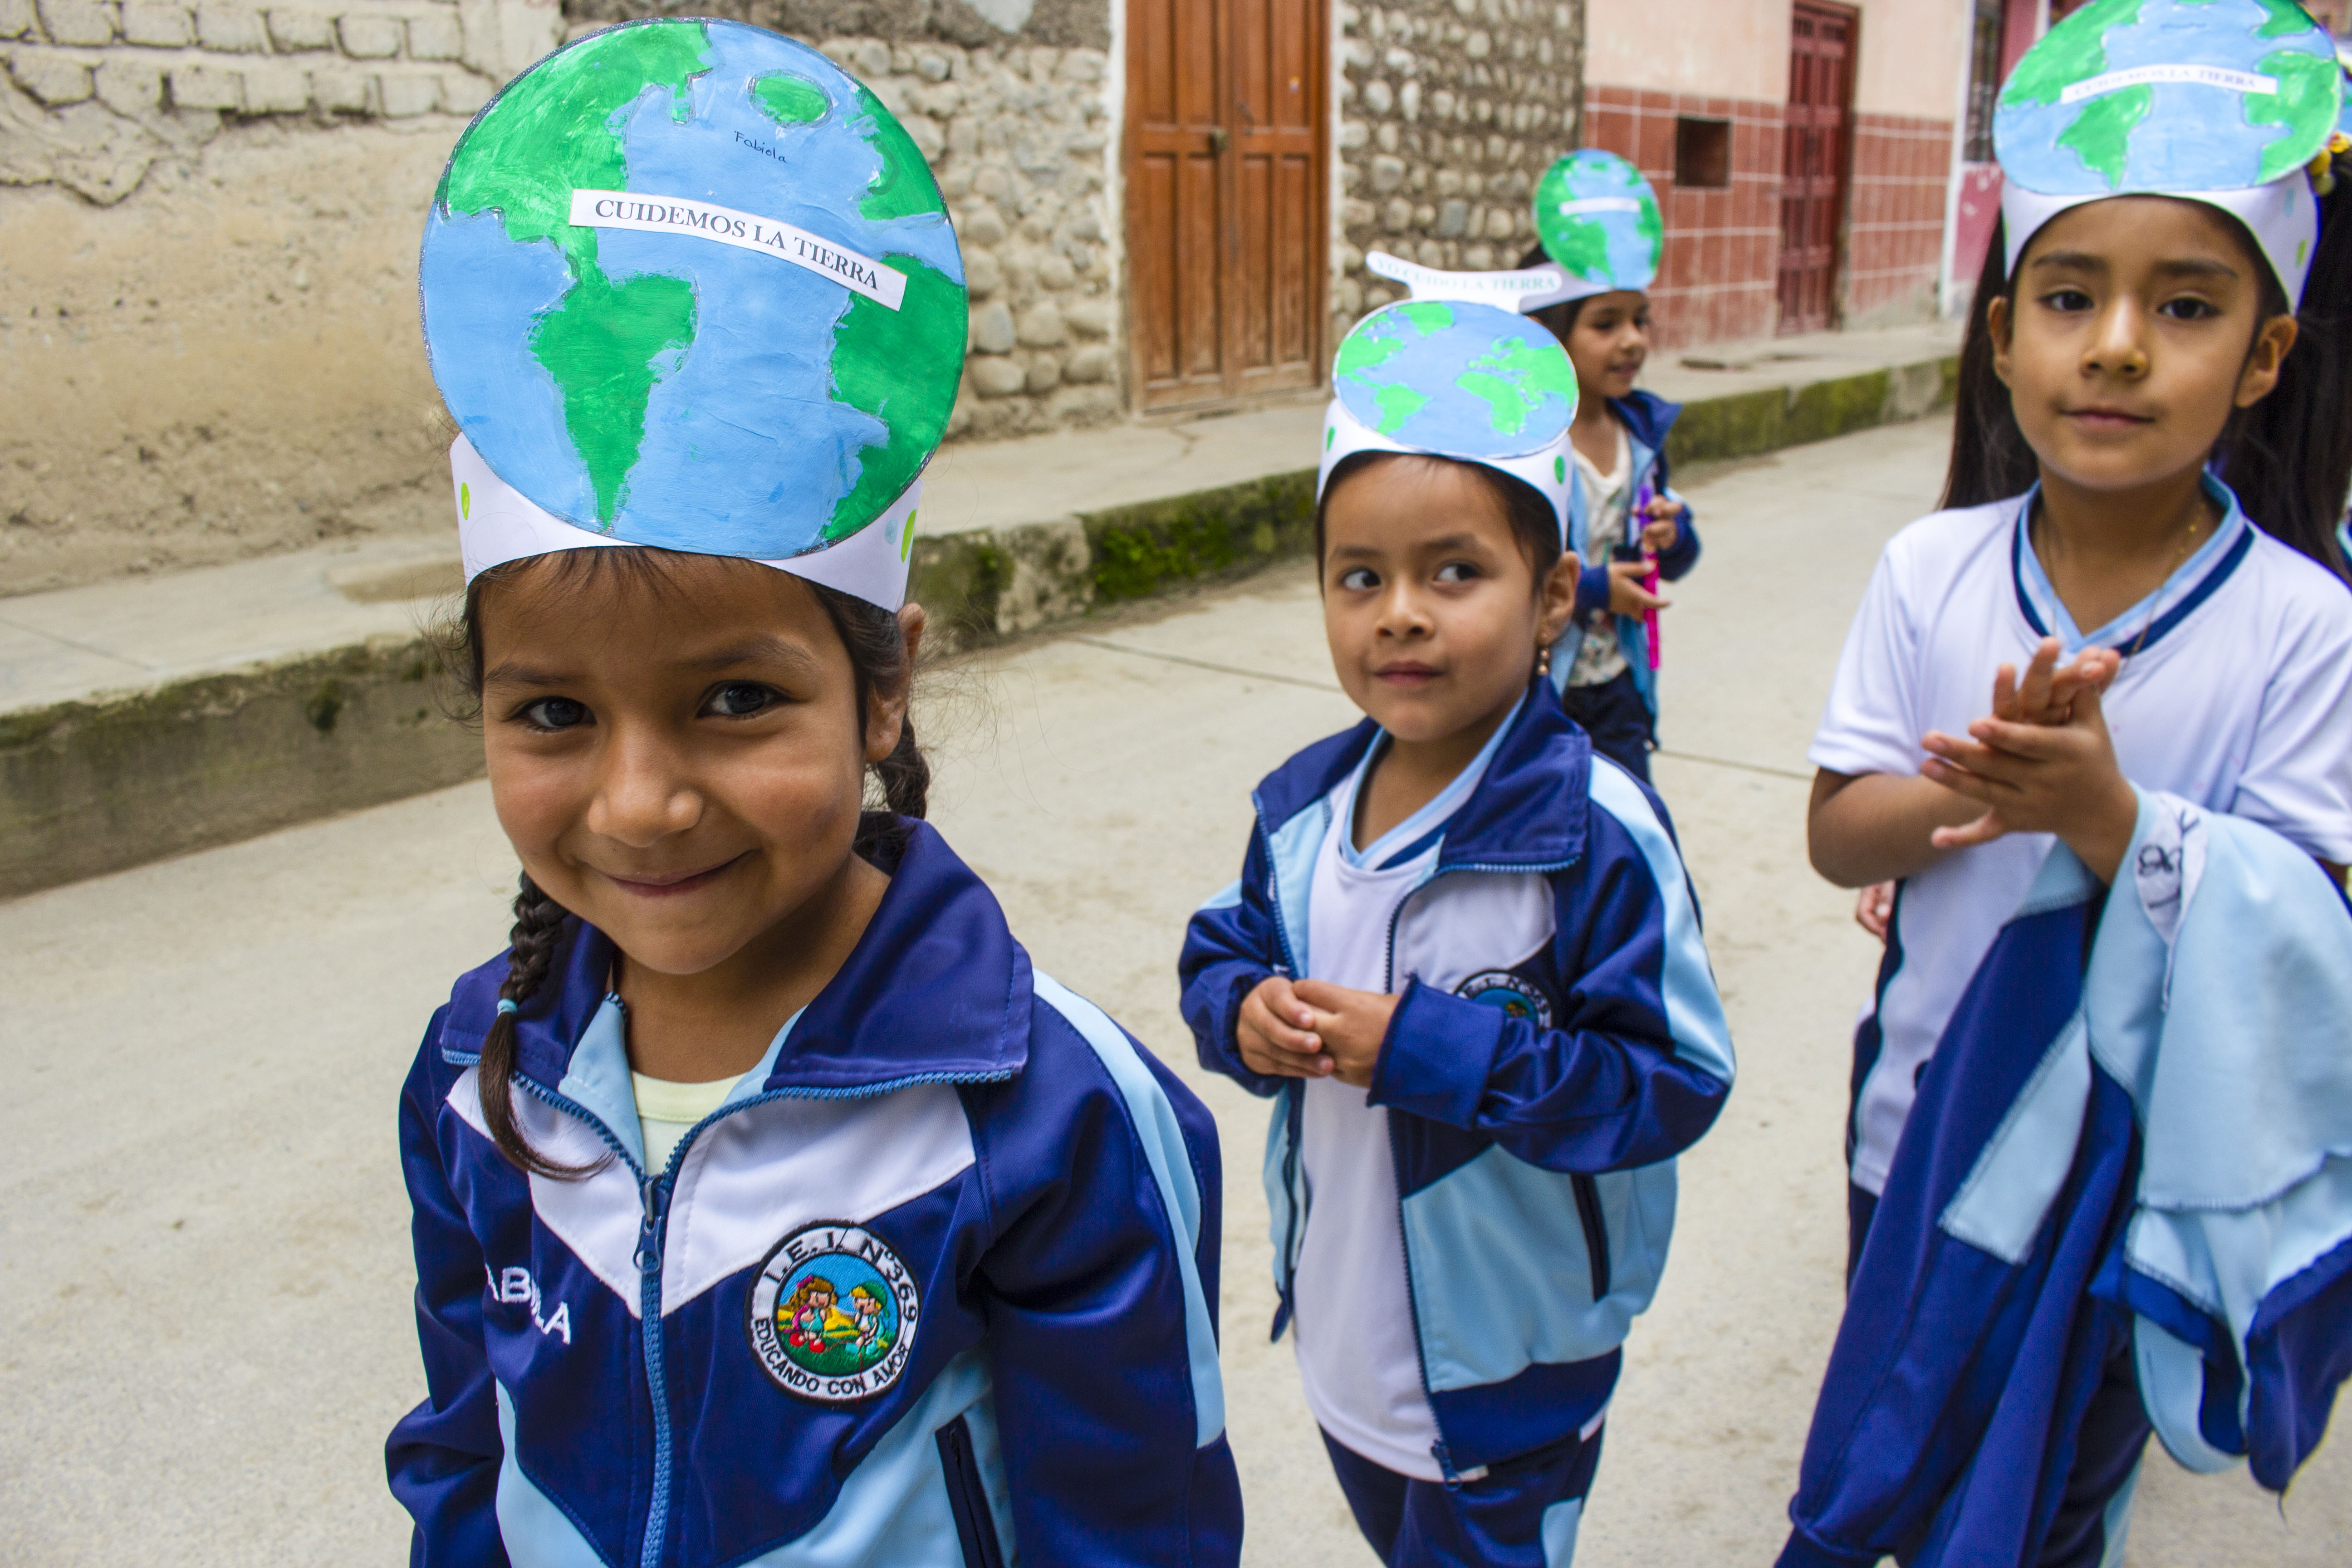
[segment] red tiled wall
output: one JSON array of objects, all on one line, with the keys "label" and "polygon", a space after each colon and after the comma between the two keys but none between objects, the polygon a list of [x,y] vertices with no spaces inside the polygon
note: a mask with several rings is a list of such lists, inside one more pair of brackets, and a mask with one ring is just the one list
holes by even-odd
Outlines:
[{"label": "red tiled wall", "polygon": [[[1656,187],[1664,203],[1666,241],[1658,284],[1651,290],[1657,344],[1662,349],[1769,336],[1777,330],[1782,106],[1775,103],[1591,85],[1587,90],[1584,142],[1633,160]],[[1906,302],[1932,300],[1939,264],[1953,126],[1949,121],[1864,114],[1856,115],[1841,293],[1849,317]],[[1681,115],[1732,121],[1732,184],[1727,189],[1681,189],[1673,184],[1675,121]]]},{"label": "red tiled wall", "polygon": [[1940,265],[1954,127],[1950,121],[1864,113],[1855,115],[1843,295],[1848,318],[1895,306],[1916,304],[1924,310],[1933,298]]},{"label": "red tiled wall", "polygon": [[[1663,349],[1770,335],[1777,323],[1778,196],[1781,159],[1781,104],[1593,85],[1587,88],[1584,142],[1625,155],[1641,168],[1661,195],[1666,240],[1658,283],[1651,290],[1656,344]],[[1732,182],[1728,189],[1677,189],[1673,183],[1675,118],[1683,115],[1731,121]]]}]

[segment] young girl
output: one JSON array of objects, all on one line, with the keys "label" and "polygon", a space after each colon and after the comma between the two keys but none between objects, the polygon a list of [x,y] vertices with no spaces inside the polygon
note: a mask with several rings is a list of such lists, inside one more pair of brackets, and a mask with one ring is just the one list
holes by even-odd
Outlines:
[{"label": "young girl", "polygon": [[1677,581],[1696,563],[1701,547],[1687,506],[1669,486],[1664,447],[1680,407],[1633,385],[1650,352],[1647,288],[1655,276],[1662,243],[1662,220],[1654,188],[1633,164],[1613,153],[1590,148],[1561,157],[1539,181],[1533,198],[1539,244],[1521,261],[1524,268],[1552,262],[1569,274],[1570,295],[1529,312],[1561,342],[1575,369],[1580,396],[1570,440],[1577,480],[1570,509],[1570,545],[1584,563],[1571,626],[1554,651],[1552,676],[1569,713],[1591,736],[1594,746],[1645,781],[1655,740],[1655,616],[1669,603],[1654,590],[1657,580]]},{"label": "young girl", "polygon": [[1317,545],[1329,645],[1339,679],[1367,721],[1300,752],[1260,784],[1243,878],[1195,915],[1180,964],[1183,1009],[1205,1065],[1276,1100],[1265,1168],[1280,1300],[1274,1333],[1291,1324],[1305,1392],[1358,1523],[1384,1563],[1559,1566],[1570,1560],[1630,1321],[1655,1292],[1674,1211],[1674,1156],[1706,1131],[1730,1087],[1733,1059],[1688,885],[1662,808],[1642,784],[1592,752],[1541,676],[1573,601],[1576,559],[1562,550],[1573,374],[1542,330],[1492,306],[1432,300],[1391,306],[1361,321],[1339,348],[1321,468]]},{"label": "young girl", "polygon": [[2248,1456],[2258,1481],[2279,1490],[2321,1437],[2352,1324],[2351,1067],[2342,1050],[2352,939],[2337,882],[2352,850],[2352,609],[2332,528],[2352,468],[2346,387],[2352,212],[2336,195],[2319,211],[2306,163],[2326,149],[2339,90],[2328,40],[2287,0],[2095,0],[2029,51],[2004,90],[1995,125],[2006,190],[1967,342],[1947,506],[1890,543],[1853,626],[1813,751],[1812,861],[1843,886],[1896,882],[1875,1003],[1857,1037],[1851,1150],[1854,1258],[1848,1307],[1812,1425],[1785,1564],[2118,1563],[2136,1473],[2151,1430],[2184,1465],[2210,1470]]},{"label": "young girl", "polygon": [[922,820],[927,772],[906,714],[923,615],[902,602],[919,479],[954,398],[965,338],[961,257],[920,156],[874,97],[810,49],[738,23],[663,20],[611,27],[561,50],[510,83],[460,138],[428,222],[422,272],[427,349],[461,436],[451,454],[468,584],[464,632],[497,808],[525,869],[509,951],[460,979],[428,1028],[401,1103],[427,1396],[392,1433],[387,1465],[424,1564],[1234,1563],[1240,1509],[1215,1362],[1219,1156],[1203,1108],[1104,1014],[1034,969],[987,889]]}]

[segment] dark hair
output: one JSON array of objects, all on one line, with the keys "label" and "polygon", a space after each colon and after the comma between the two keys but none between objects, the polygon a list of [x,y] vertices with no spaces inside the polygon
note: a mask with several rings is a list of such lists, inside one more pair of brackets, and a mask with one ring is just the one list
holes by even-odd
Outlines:
[{"label": "dark hair", "polygon": [[[1434,462],[1454,463],[1485,484],[1504,510],[1517,544],[1533,570],[1533,580],[1538,591],[1563,554],[1559,514],[1549,500],[1529,483],[1484,464],[1421,454]],[[1318,500],[1314,518],[1314,549],[1318,569],[1325,554],[1326,514],[1329,500],[1346,479],[1380,461],[1414,454],[1364,451],[1351,454],[1336,466]]]},{"label": "dark hair", "polygon": [[[2320,203],[2320,236],[2299,310],[2293,310],[2274,272],[2238,220],[2229,219],[2261,281],[2260,321],[2294,312],[2300,331],[2270,395],[2248,408],[2234,410],[2215,444],[2220,476],[2237,496],[2248,517],[2264,531],[2342,576],[2347,570],[2335,535],[2352,484],[2352,202],[2341,186]],[[1995,374],[1989,310],[1994,298],[2013,298],[2014,281],[2007,268],[2004,223],[1997,218],[1969,312],[1960,359],[1953,445],[1941,505],[1947,509],[1977,505],[2021,494],[2039,478],[2039,463],[2017,424],[2010,392]]]},{"label": "dark hair", "polygon": [[[458,682],[478,714],[485,673],[481,605],[484,590],[543,560],[562,582],[586,584],[607,574],[659,594],[679,593],[676,563],[698,558],[647,547],[561,552],[490,568],[476,578],[466,592],[461,621],[447,640]],[[912,674],[907,644],[895,614],[831,587],[797,579],[814,595],[843,643],[852,668],[856,710],[863,718],[876,694],[896,693]],[[557,1164],[531,1146],[517,1124],[511,1095],[516,1047],[516,1012],[501,1009],[483,1039],[477,1081],[485,1125],[498,1151],[523,1172],[561,1179],[576,1179],[597,1167]],[[853,850],[869,858],[893,854],[905,835],[904,819],[925,816],[929,772],[908,715],[891,754],[871,768],[869,795],[882,809],[863,812]],[[571,917],[525,873],[520,876],[500,1000],[527,1005],[549,975]],[[745,571],[773,569],[730,560]]]},{"label": "dark hair", "polygon": [[[1599,295],[1587,295],[1547,306],[1527,312],[1529,318],[1545,326],[1565,346],[1587,304]],[[1539,244],[1528,249],[1518,263],[1521,269],[1547,265],[1550,258]]]}]

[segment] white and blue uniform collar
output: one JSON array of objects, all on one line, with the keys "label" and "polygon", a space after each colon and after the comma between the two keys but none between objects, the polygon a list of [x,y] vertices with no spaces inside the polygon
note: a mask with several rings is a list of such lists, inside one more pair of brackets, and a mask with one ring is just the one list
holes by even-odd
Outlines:
[{"label": "white and blue uniform collar", "polygon": [[1373,765],[1390,746],[1391,738],[1385,731],[1379,732],[1352,773],[1334,794],[1334,808],[1347,819],[1339,825],[1339,847],[1343,862],[1357,870],[1386,870],[1410,862],[1435,850],[1447,825],[1476,788],[1528,700],[1524,692],[1473,759],[1444,787],[1413,813],[1360,851],[1353,844],[1352,816],[1359,795]]},{"label": "white and blue uniform collar", "polygon": [[2207,495],[2224,510],[2212,533],[2152,593],[2101,626],[2086,633],[2078,627],[2053,586],[2031,542],[2030,523],[2042,488],[2038,482],[2021,500],[2011,530],[2012,580],[2020,610],[2037,637],[2056,637],[2066,659],[2092,647],[2109,648],[2131,656],[2149,650],[2213,595],[2241,565],[2253,545],[2255,531],[2229,488],[2208,472],[2200,478]]}]

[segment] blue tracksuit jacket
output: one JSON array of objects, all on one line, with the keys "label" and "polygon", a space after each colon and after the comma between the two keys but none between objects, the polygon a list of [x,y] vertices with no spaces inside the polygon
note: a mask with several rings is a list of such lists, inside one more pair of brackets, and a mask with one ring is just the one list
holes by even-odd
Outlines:
[{"label": "blue tracksuit jacket", "polygon": [[[1659,574],[1664,581],[1677,581],[1696,564],[1702,547],[1687,501],[1668,482],[1663,447],[1682,406],[1638,389],[1623,399],[1611,399],[1611,406],[1627,428],[1631,458],[1630,492],[1636,495],[1645,479],[1653,479],[1660,494],[1685,503],[1675,542],[1658,555]],[[1608,606],[1611,589],[1606,554],[1596,556],[1590,541],[1591,498],[1587,495],[1580,468],[1570,493],[1569,543],[1582,564],[1574,612],[1568,630],[1555,646],[1552,670],[1555,685],[1564,687],[1571,668],[1583,622]],[[1620,617],[1615,626],[1637,689],[1654,714],[1657,707],[1654,672],[1649,668],[1643,627],[1639,618]]]},{"label": "blue tracksuit jacket", "polygon": [[[1653,1298],[1665,1258],[1676,1193],[1673,1159],[1711,1126],[1733,1079],[1733,1057],[1690,889],[1662,805],[1622,770],[1599,757],[1539,679],[1499,742],[1484,777],[1447,825],[1433,868],[1402,905],[1391,933],[1391,990],[1402,992],[1369,1099],[1389,1108],[1407,1268],[1425,1386],[1442,1438],[1433,1456],[1444,1475],[1462,1477],[1572,1436],[1608,1403],[1630,1321]],[[1310,1201],[1297,1150],[1303,1100],[1297,1080],[1259,1077],[1243,1065],[1234,1033],[1242,1000],[1270,974],[1309,974],[1307,898],[1334,789],[1360,761],[1378,732],[1370,721],[1301,752],[1257,786],[1257,817],[1240,880],[1194,915],[1181,957],[1182,1008],[1205,1065],[1276,1100],[1265,1162],[1283,1331]]]},{"label": "blue tracksuit jacket", "polygon": [[520,1011],[514,1106],[533,1145],[562,1163],[604,1163],[582,1181],[527,1178],[498,1154],[483,1131],[474,1063],[507,965],[503,956],[463,977],[433,1020],[402,1097],[401,1132],[418,1270],[416,1310],[430,1394],[390,1436],[391,1487],[415,1520],[414,1563],[816,1566],[1234,1563],[1240,1536],[1238,1479],[1225,1440],[1214,1335],[1221,1180],[1213,1126],[1201,1103],[1100,1011],[1034,970],[989,891],[928,826],[914,822],[879,910],[847,962],[718,1111],[690,1131],[663,1170],[646,1171],[607,938],[574,923],[549,983]]},{"label": "blue tracksuit jacket", "polygon": [[1805,1453],[1784,1568],[1863,1568],[1890,1554],[1916,1567],[2033,1563],[2061,1501],[2078,1428],[2108,1356],[2129,1344],[2146,1412],[2168,1450],[2189,1468],[2212,1471],[2248,1458],[2256,1481],[2280,1491],[2322,1438],[2336,1387],[2352,1370],[2352,1061],[2343,1034],[2352,1012],[2352,925],[2342,896],[2302,851],[2263,827],[2149,792],[2116,886],[2105,890],[2062,845],[1990,949],[1927,1066],[1863,1250]]}]

